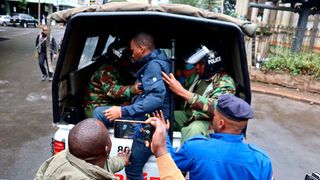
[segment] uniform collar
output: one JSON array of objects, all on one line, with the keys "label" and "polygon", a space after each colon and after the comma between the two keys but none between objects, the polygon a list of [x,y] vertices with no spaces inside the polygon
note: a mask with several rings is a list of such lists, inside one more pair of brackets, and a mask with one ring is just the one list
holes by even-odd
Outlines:
[{"label": "uniform collar", "polygon": [[161,53],[160,49],[156,49],[154,50],[140,60],[136,61],[135,64],[139,69],[135,74],[135,75],[133,76],[138,77],[139,73],[140,75],[143,70],[147,65],[150,60],[157,58],[160,53],[161,55]]},{"label": "uniform collar", "polygon": [[135,63],[138,67],[142,67],[144,65],[152,59],[156,58],[160,52],[158,49],[156,49],[152,51],[147,55],[145,56],[141,59],[135,62]]},{"label": "uniform collar", "polygon": [[232,134],[218,133],[212,133],[214,134],[210,134],[210,138],[215,139],[217,139],[230,142],[242,142],[244,138],[244,135],[243,134],[237,135]]}]

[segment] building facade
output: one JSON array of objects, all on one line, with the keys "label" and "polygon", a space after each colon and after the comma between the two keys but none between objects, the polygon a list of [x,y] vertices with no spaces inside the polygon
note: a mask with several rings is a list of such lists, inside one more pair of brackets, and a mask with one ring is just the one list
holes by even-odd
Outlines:
[{"label": "building facade", "polygon": [[[30,15],[37,19],[38,17],[39,12],[38,11],[40,5],[40,16],[47,16],[47,15],[57,11],[75,7],[79,7],[85,4],[80,1],[82,0],[26,0],[26,5],[23,5],[21,0],[4,0],[0,1],[0,14],[6,14],[11,15],[14,13],[25,13]],[[86,5],[89,5],[89,1],[88,2]]]},{"label": "building facade", "polygon": [[[239,17],[256,23],[265,30],[269,31],[270,38],[265,36],[262,38],[268,39],[268,46],[270,45],[282,47],[287,48],[291,48],[293,52],[310,51],[320,53],[320,34],[319,30],[320,26],[319,20],[320,14],[314,14],[310,12],[305,18],[301,18],[303,13],[296,11],[292,11],[292,9],[298,8],[299,4],[295,4],[292,8],[290,3],[280,3],[284,1],[250,0],[237,0],[236,7],[236,11]],[[275,9],[259,8],[254,6],[254,4],[259,4],[260,6],[277,8]],[[298,26],[299,17],[300,19],[300,25],[305,23],[306,26]],[[259,40],[257,46],[256,44],[256,48],[262,46]],[[313,5],[308,7],[308,11],[309,10],[313,9]],[[269,49],[267,45],[263,45],[264,49]],[[291,11],[279,10],[280,9],[291,9]],[[298,39],[301,43],[296,43]],[[266,53],[259,53],[262,54],[268,54]],[[260,36],[261,39],[261,33]]]}]

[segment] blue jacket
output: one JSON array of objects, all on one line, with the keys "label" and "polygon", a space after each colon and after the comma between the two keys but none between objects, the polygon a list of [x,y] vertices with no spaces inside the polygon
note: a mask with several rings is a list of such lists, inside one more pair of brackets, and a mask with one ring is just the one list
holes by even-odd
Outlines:
[{"label": "blue jacket", "polygon": [[165,83],[162,78],[161,71],[165,72],[167,74],[171,72],[171,62],[163,51],[156,49],[142,59],[136,62],[143,65],[136,74],[136,78],[142,83],[143,93],[136,98],[133,104],[126,106],[121,107],[122,119],[128,117],[131,119],[144,120],[144,115],[147,113],[151,113],[157,110],[162,110],[166,119],[170,114],[170,90],[166,87]]},{"label": "blue jacket", "polygon": [[177,150],[171,147],[170,141],[167,135],[167,144],[168,150],[178,167],[183,171],[189,171],[190,175],[190,180],[195,179],[195,180],[202,179],[225,180],[233,180],[237,179],[246,180],[269,180],[273,177],[271,161],[266,153],[253,145],[243,143],[243,135],[238,135],[216,133],[214,134],[210,134],[211,139],[201,135],[195,136],[187,141]]}]

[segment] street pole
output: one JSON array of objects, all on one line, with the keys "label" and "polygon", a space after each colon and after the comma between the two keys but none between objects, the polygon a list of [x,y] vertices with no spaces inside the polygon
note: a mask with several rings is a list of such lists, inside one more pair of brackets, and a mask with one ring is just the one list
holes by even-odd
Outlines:
[{"label": "street pole", "polygon": [[40,26],[41,22],[40,17],[41,11],[40,13],[41,9],[41,5],[40,0],[38,2],[38,23]]}]

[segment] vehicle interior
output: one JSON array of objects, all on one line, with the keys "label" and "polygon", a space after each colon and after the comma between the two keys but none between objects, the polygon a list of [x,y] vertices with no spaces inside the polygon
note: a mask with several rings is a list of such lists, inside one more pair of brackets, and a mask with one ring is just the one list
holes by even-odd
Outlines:
[{"label": "vehicle interior", "polygon": [[[226,70],[235,80],[237,87],[237,95],[250,103],[251,99],[250,83],[249,80],[243,34],[240,28],[234,24],[222,21],[166,13],[152,12],[87,12],[74,15],[68,22],[62,43],[61,50],[55,71],[52,87],[52,94],[54,123],[60,123],[75,124],[85,118],[82,102],[86,87],[92,75],[108,57],[106,55],[109,46],[116,37],[125,45],[129,46],[130,39],[137,33],[143,31],[149,32],[153,35],[157,47],[164,50],[172,61],[173,65],[173,72],[184,67],[184,59],[193,51],[195,46],[201,44],[213,50],[218,51],[226,65]],[[172,101],[178,105],[177,98],[173,97]],[[172,111],[179,106],[173,106]]]}]

